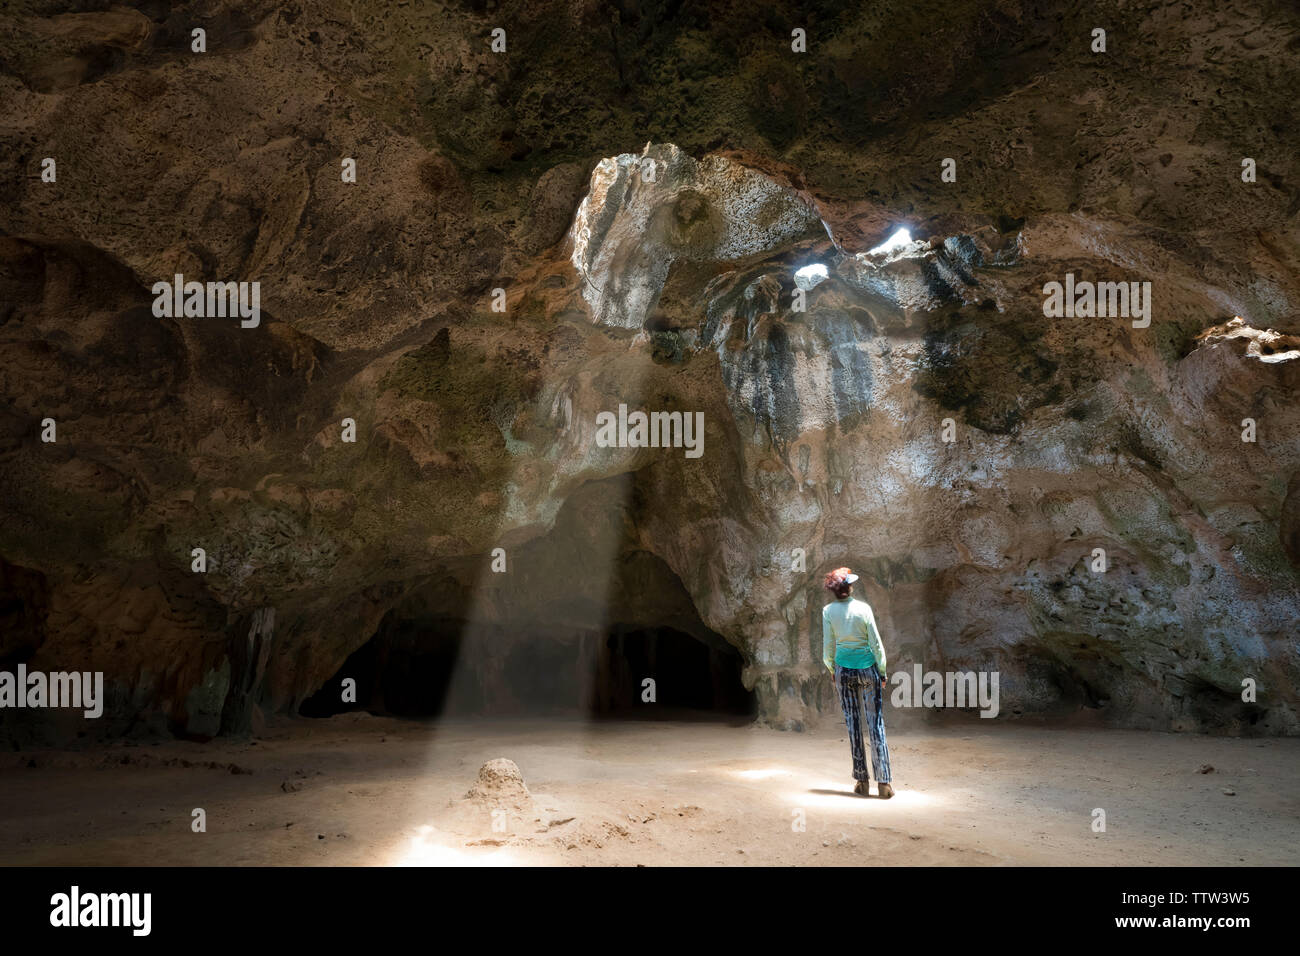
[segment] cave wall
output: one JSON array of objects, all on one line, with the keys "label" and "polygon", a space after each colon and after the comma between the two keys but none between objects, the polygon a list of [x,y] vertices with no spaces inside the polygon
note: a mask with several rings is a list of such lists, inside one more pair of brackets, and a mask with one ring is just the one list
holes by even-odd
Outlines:
[{"label": "cave wall", "polygon": [[[293,712],[395,613],[597,630],[626,602],[633,626],[702,627],[740,651],[764,721],[795,728],[836,709],[819,658],[820,574],[842,563],[860,569],[896,665],[1001,671],[1004,715],[1061,714],[1094,706],[1121,727],[1295,733],[1300,519],[1296,396],[1300,175],[1295,152],[1300,18],[1287,3],[1099,3],[949,3],[941,20],[912,5],[595,3],[409,4],[381,10],[327,2],[174,5],[19,2],[0,41],[0,183],[0,550],[7,663],[104,670],[112,704],[94,732],[246,733],[270,712]],[[261,325],[154,316],[150,286],[174,275],[262,283]],[[1042,286],[1065,276],[1152,282],[1152,323],[1044,316]],[[598,446],[595,415],[620,406],[704,414],[704,453]],[[829,268],[796,312],[794,270],[816,260]],[[867,254],[903,223],[918,243],[889,256]],[[582,548],[570,515],[589,514],[599,533]],[[1259,705],[1239,701],[1243,677],[1259,681]],[[1108,28],[1109,54],[1089,50],[1095,25]],[[793,27],[809,30],[809,53],[790,52]],[[500,24],[512,45],[493,55],[488,32]],[[340,158],[357,159],[358,182],[341,182]],[[207,29],[208,52],[191,52],[192,27]],[[1096,546],[1110,557],[1105,575],[1087,567]],[[941,158],[957,158],[957,182],[941,180]],[[39,440],[44,418],[58,421],[58,442]],[[191,572],[192,548],[207,550],[207,572]],[[58,159],[57,182],[40,179],[45,156]],[[1259,163],[1257,182],[1242,182],[1245,156]],[[1243,418],[1256,420],[1257,441],[1241,442]],[[356,420],[357,442],[341,440],[342,419]],[[498,546],[510,570],[490,570]]]}]

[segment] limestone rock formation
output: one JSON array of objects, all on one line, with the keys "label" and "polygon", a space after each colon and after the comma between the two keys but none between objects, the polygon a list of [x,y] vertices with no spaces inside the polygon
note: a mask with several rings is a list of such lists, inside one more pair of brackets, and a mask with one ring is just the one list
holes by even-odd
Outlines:
[{"label": "limestone rock formation", "polygon": [[[615,686],[636,700],[643,673],[621,672],[607,635],[669,626],[708,647],[707,671],[737,657],[761,719],[794,729],[836,710],[820,655],[821,573],[844,563],[860,571],[896,668],[999,671],[1002,719],[1097,709],[1116,726],[1250,733],[1300,731],[1300,405],[1300,174],[1296,154],[1299,15],[1283,4],[1112,6],[1098,12],[1065,0],[947,4],[943,17],[901,1],[818,12],[775,4],[535,3],[363,6],[257,1],[83,9],[79,4],[19,4],[0,40],[0,395],[0,667],[103,670],[111,696],[96,732],[246,733],[267,713],[295,713],[374,640],[393,661],[439,660],[440,700],[451,713],[586,705]],[[150,287],[174,276],[261,283],[263,316],[257,329],[224,319],[155,316]],[[598,443],[597,416],[620,408],[703,416],[703,452]],[[1076,281],[1150,284],[1149,315],[1044,314],[1045,286]],[[1087,37],[1104,16],[1114,53],[1091,54]],[[491,54],[487,33],[504,23],[509,52]],[[790,52],[792,27],[809,27],[809,53]],[[914,241],[873,253],[902,226]],[[207,29],[207,53],[191,52],[193,27]],[[942,159],[956,159],[957,182],[941,180]]]}]

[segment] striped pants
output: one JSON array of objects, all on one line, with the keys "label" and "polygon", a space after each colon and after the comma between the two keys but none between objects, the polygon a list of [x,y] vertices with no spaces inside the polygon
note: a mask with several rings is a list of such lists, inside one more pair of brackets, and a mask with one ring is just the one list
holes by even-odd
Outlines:
[{"label": "striped pants", "polygon": [[864,669],[846,668],[836,665],[834,675],[850,739],[854,780],[868,781],[863,737],[864,709],[866,727],[870,739],[872,770],[877,783],[890,783],[891,775],[883,715],[883,692],[879,670],[874,666]]}]

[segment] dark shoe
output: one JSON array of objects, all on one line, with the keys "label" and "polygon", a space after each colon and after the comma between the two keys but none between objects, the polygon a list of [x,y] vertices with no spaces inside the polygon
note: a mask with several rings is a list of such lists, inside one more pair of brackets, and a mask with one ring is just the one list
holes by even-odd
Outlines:
[{"label": "dark shoe", "polygon": [[879,798],[886,799],[892,798],[894,791],[890,783],[878,783],[878,794]]},{"label": "dark shoe", "polygon": [[865,797],[870,795],[869,790],[869,782],[864,780],[865,781],[856,781],[854,788],[854,793]]}]

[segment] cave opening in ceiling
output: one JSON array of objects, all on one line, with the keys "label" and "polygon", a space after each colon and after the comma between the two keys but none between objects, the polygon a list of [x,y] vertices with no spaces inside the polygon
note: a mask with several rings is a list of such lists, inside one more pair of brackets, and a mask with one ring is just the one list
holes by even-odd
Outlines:
[{"label": "cave opening in ceiling", "polygon": [[867,251],[869,255],[887,254],[907,247],[913,242],[909,230],[905,227],[901,227],[881,244]]},{"label": "cave opening in ceiling", "polygon": [[821,263],[813,263],[797,269],[794,275],[796,286],[806,291],[813,288],[828,277],[829,273],[828,267]]}]

